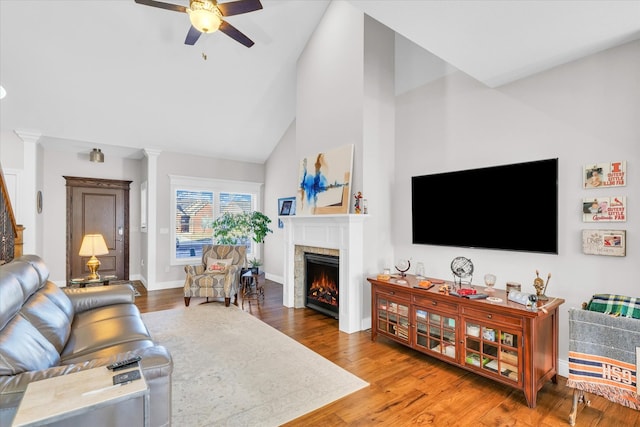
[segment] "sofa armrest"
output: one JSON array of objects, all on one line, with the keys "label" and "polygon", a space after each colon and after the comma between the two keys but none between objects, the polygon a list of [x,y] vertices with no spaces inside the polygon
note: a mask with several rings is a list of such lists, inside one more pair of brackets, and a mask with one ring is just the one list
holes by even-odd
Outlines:
[{"label": "sofa armrest", "polygon": [[63,288],[64,293],[69,297],[76,313],[80,313],[95,308],[114,304],[129,303],[135,303],[135,291],[132,285],[126,283],[125,285],[93,287],[85,288]]},{"label": "sofa armrest", "polygon": [[[162,420],[170,416],[171,388],[171,376],[173,369],[173,363],[171,355],[165,347],[156,345],[139,350],[115,354],[113,356],[90,360],[84,362],[58,366],[38,371],[29,371],[10,376],[0,376],[0,425],[10,425],[28,384],[32,382],[100,367],[138,355],[142,357],[141,364],[142,371],[151,390],[151,394],[160,397],[151,402],[152,418],[158,417]],[[169,425],[167,421],[152,425]]]}]

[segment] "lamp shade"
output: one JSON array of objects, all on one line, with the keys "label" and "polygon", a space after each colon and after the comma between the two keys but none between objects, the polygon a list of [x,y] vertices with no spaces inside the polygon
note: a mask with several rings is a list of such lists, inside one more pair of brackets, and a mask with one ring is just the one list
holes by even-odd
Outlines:
[{"label": "lamp shade", "polygon": [[79,253],[80,256],[85,256],[104,255],[109,253],[104,237],[100,234],[88,234],[83,237],[81,247]]}]

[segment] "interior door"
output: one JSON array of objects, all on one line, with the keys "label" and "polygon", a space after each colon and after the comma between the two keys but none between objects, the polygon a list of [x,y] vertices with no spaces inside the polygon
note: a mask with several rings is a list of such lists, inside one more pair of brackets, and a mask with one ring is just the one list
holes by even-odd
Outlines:
[{"label": "interior door", "polygon": [[82,257],[78,255],[84,234],[102,234],[109,250],[109,254],[97,256],[101,263],[98,273],[102,276],[109,275],[115,275],[120,280],[129,280],[129,189],[131,181],[110,180],[90,178],[69,177],[65,176],[67,188],[67,279],[87,276],[89,271],[86,265],[89,257]]}]

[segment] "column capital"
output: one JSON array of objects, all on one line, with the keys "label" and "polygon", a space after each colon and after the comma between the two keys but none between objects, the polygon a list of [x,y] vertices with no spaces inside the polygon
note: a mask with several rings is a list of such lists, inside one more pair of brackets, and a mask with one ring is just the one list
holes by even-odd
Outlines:
[{"label": "column capital", "polygon": [[21,129],[17,129],[13,132],[24,142],[37,143],[40,138],[42,135],[41,131],[31,130]]},{"label": "column capital", "polygon": [[161,150],[145,148],[143,150],[145,157],[149,158],[153,157],[157,157],[161,154],[162,150]]}]

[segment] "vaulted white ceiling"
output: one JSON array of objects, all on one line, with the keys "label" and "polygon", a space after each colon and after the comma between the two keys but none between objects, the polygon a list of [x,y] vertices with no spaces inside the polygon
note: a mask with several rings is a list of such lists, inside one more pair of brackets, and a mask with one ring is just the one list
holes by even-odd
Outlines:
[{"label": "vaulted white ceiling", "polygon": [[[262,0],[264,9],[226,19],[256,43],[248,49],[220,32],[201,36],[194,46],[183,45],[189,26],[188,15],[136,4],[133,0],[0,0],[0,83],[8,92],[0,104],[0,131],[29,130],[42,133],[41,143],[49,147],[88,153],[93,146],[120,156],[139,156],[141,147],[262,163],[266,160],[295,116],[296,61],[325,11],[330,0]],[[397,91],[401,91],[454,67],[493,88],[553,67],[640,38],[640,1],[408,1],[348,0],[350,4],[397,32]],[[403,70],[403,56],[417,54],[422,56],[423,70]],[[188,0],[163,0],[169,3],[188,5]]]}]

